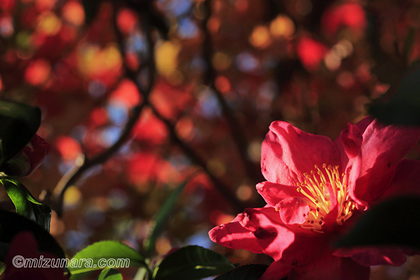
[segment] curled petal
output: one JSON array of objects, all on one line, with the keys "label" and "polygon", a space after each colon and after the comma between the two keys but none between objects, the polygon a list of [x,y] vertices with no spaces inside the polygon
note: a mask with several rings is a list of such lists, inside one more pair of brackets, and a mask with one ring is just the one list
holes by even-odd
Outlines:
[{"label": "curled petal", "polygon": [[350,160],[357,156],[359,153],[362,142],[363,137],[362,136],[363,132],[358,125],[354,125],[349,123],[345,129],[341,131],[340,135],[335,141],[335,143],[339,152],[342,172],[344,172]]},{"label": "curled petal", "polygon": [[299,192],[298,192],[296,187],[294,186],[290,186],[282,185],[266,181],[267,182],[258,183],[256,187],[259,193],[269,205],[274,207],[275,206],[282,200],[286,198],[293,197],[303,197],[303,195]]},{"label": "curled petal", "polygon": [[296,183],[304,180],[303,173],[313,170],[314,165],[320,165],[326,163],[333,165],[338,165],[339,161],[337,149],[331,139],[325,136],[309,134],[295,127],[288,123],[280,121],[275,121],[270,125],[270,129],[262,145],[261,162],[262,172],[267,181],[284,185],[296,185]]},{"label": "curled petal", "polygon": [[243,215],[239,214],[232,222],[225,224],[220,225],[215,227],[209,231],[209,236],[212,241],[223,246],[234,249],[245,249],[255,253],[263,253],[263,249],[255,236],[252,231],[245,228],[241,225],[239,221],[243,219]]},{"label": "curled petal", "polygon": [[265,208],[257,208],[247,209],[236,217],[231,223],[226,224],[213,228],[209,233],[210,239],[219,244],[230,248],[239,249],[246,249],[255,253],[264,253],[276,260],[280,259],[283,251],[293,243],[295,234],[281,223],[280,217],[273,207],[267,207]]}]

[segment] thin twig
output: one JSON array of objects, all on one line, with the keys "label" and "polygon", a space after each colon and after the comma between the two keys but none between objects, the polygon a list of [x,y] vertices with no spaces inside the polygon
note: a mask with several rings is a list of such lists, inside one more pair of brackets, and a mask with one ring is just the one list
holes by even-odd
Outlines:
[{"label": "thin twig", "polygon": [[171,122],[160,114],[156,108],[151,103],[150,107],[157,118],[161,120],[165,125],[171,137],[171,140],[180,147],[190,160],[204,171],[212,182],[217,191],[225,197],[235,209],[237,212],[241,212],[246,206],[240,201],[237,198],[229,189],[229,187],[217,177],[208,169],[205,161],[187,144],[178,136]]},{"label": "thin twig", "polygon": [[[212,182],[216,190],[225,197],[234,208],[238,211],[242,211],[245,207],[242,202],[238,200],[234,194],[230,191],[228,186],[219,179],[208,169],[205,161],[186,143],[178,136],[174,128],[174,126],[169,120],[162,116],[153,104],[149,100],[149,94],[144,95],[144,102],[148,104],[155,116],[164,123],[171,137],[172,142],[179,146],[187,157],[195,164],[203,170]],[[149,44],[153,41],[151,32],[147,32],[146,37],[148,44],[149,54],[147,63],[149,72],[149,82],[148,85],[151,85],[154,80],[155,76],[154,72],[156,68],[154,57],[154,44]],[[155,19],[158,15],[154,13],[150,13],[146,10],[135,7],[132,2],[130,6],[139,12],[144,20],[142,23],[144,27],[151,27],[152,19],[147,20],[149,16],[153,15],[155,20],[159,22],[163,22],[163,19]],[[136,81],[139,91],[143,91],[140,84]],[[136,78],[134,75],[130,75],[130,79]],[[149,71],[153,69],[153,73]],[[146,89],[151,91],[151,88]]]},{"label": "thin twig", "polygon": [[[153,62],[154,52],[153,54],[154,44],[150,29],[146,28],[146,36],[149,46],[149,57],[151,57],[148,62],[148,79],[146,87],[143,88],[136,79],[137,75],[126,66],[125,61],[124,64],[126,73],[139,89],[139,95],[143,94],[143,98],[139,98],[139,102],[133,109],[131,115],[126,124],[117,141],[104,151],[90,159],[81,157],[74,167],[68,173],[64,175],[58,183],[54,191],[51,199],[47,197],[45,199],[56,212],[58,216],[62,216],[64,198],[64,194],[69,187],[75,184],[86,171],[95,166],[104,163],[116,153],[130,137],[133,128],[140,117],[141,113],[147,102],[148,98],[147,98],[153,87],[155,67]],[[117,10],[115,7],[114,12],[114,21],[115,31],[119,39],[122,56],[124,62],[124,48],[123,44],[124,40],[116,25],[116,16]]]}]

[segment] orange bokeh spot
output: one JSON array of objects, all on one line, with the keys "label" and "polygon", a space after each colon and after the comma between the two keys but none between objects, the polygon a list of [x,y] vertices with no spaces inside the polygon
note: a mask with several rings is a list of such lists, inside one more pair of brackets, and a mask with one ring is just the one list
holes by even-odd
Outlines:
[{"label": "orange bokeh spot", "polygon": [[222,76],[218,76],[215,81],[215,85],[218,90],[223,93],[225,93],[231,90],[231,84],[229,80],[226,77]]},{"label": "orange bokeh spot", "polygon": [[110,101],[113,102],[118,102],[122,103],[129,108],[130,108],[137,105],[140,101],[140,95],[136,86],[133,82],[127,79],[122,80],[116,90],[113,91],[110,96]]},{"label": "orange bokeh spot", "polygon": [[217,33],[220,27],[221,23],[220,19],[214,16],[210,18],[207,24],[207,28],[208,28],[210,32],[215,33]]},{"label": "orange bokeh spot", "polygon": [[50,64],[46,61],[42,59],[37,59],[39,60],[31,61],[29,64],[25,71],[25,72],[24,76],[26,81],[30,84],[36,86],[38,86],[44,83],[48,80],[51,71],[51,67]]},{"label": "orange bokeh spot", "polygon": [[222,211],[218,210],[214,210],[210,213],[210,217],[209,218],[211,223],[212,223],[215,225],[219,225],[227,223],[233,220],[235,217],[231,215],[223,213]]},{"label": "orange bokeh spot", "polygon": [[317,70],[320,64],[328,50],[326,46],[319,42],[309,38],[304,37],[300,39],[297,45],[297,54],[305,68],[311,71]]},{"label": "orange bokeh spot", "polygon": [[63,8],[63,18],[68,22],[74,25],[78,26],[82,25],[85,19],[84,9],[83,8],[81,4],[75,1],[70,1],[65,4]]},{"label": "orange bokeh spot", "polygon": [[67,161],[74,161],[82,151],[81,150],[80,144],[74,139],[70,137],[66,136],[60,136],[56,138],[54,142],[54,146],[55,150],[59,153],[62,158]]},{"label": "orange bokeh spot", "polygon": [[270,33],[275,37],[284,37],[288,38],[288,37],[292,36],[295,31],[295,26],[292,20],[288,17],[284,15],[280,15],[270,23]]},{"label": "orange bokeh spot", "polygon": [[56,34],[61,30],[62,24],[61,19],[57,17],[54,13],[50,12],[44,12],[38,17],[37,22],[37,26],[36,28],[39,33],[49,36],[52,36]]},{"label": "orange bokeh spot", "polygon": [[132,11],[128,9],[123,9],[118,12],[117,20],[117,24],[119,28],[123,33],[127,34],[134,30],[135,26],[137,22],[137,18],[136,14]]},{"label": "orange bokeh spot", "polygon": [[264,48],[268,46],[271,42],[271,38],[270,33],[267,27],[262,25],[255,27],[250,37],[249,36],[249,41],[254,47],[259,48]]},{"label": "orange bokeh spot", "polygon": [[122,64],[121,57],[118,47],[113,44],[111,44],[101,49],[99,46],[91,44],[87,44],[81,46],[78,51],[78,66],[80,71],[90,79],[95,79],[99,80],[107,86],[113,83],[117,77],[120,73]]}]

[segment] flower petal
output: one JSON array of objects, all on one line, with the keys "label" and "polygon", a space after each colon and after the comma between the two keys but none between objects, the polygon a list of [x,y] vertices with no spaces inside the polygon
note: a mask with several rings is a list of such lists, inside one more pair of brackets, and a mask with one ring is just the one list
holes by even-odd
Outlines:
[{"label": "flower petal", "polygon": [[282,279],[286,277],[289,273],[292,267],[291,265],[284,264],[281,259],[280,261],[274,261],[267,269],[264,273],[259,279],[260,280],[265,280]]},{"label": "flower petal", "polygon": [[339,161],[337,149],[331,139],[325,136],[310,134],[299,129],[286,122],[276,121],[270,125],[270,130],[266,136],[265,140],[262,145],[261,162],[262,172],[267,181],[279,184],[292,186],[305,179],[302,173],[308,172],[314,169],[314,165],[321,165],[325,163],[333,165],[338,165]]},{"label": "flower petal", "polygon": [[363,139],[360,152],[351,169],[349,179],[351,197],[360,204],[366,205],[375,202],[387,189],[394,175],[397,164],[418,141],[420,134],[420,129],[393,125],[386,126],[375,120],[366,128],[363,134]]},{"label": "flower petal", "polygon": [[223,246],[236,249],[245,249],[255,253],[264,253],[270,256],[275,260],[279,260],[282,256],[283,251],[293,243],[294,239],[294,232],[286,227],[281,221],[278,213],[271,207],[263,208],[249,208],[239,215],[230,223],[213,228],[209,233],[210,239],[215,242]]},{"label": "flower petal", "polygon": [[290,186],[282,185],[266,181],[267,182],[258,183],[256,187],[259,193],[269,205],[274,207],[275,206],[282,200],[286,198],[293,197],[303,197],[303,195],[299,192],[297,190],[296,186]]},{"label": "flower petal", "polygon": [[382,199],[392,196],[407,194],[420,195],[420,189],[418,186],[417,182],[420,182],[420,161],[416,160],[405,159],[398,164],[396,168],[395,174],[390,185],[388,189],[381,198]]},{"label": "flower petal", "polygon": [[308,204],[302,198],[296,197],[288,197],[290,198],[283,199],[277,206],[282,221],[286,224],[303,224],[306,220],[307,215],[308,217],[309,208]]},{"label": "flower petal", "polygon": [[325,250],[323,254],[313,260],[310,264],[303,266],[297,266],[293,268],[288,276],[288,280],[333,280],[337,279],[346,280],[360,280],[369,279],[370,269],[369,267],[361,265],[349,258],[344,258],[333,256],[329,250]]},{"label": "flower petal", "polygon": [[255,236],[252,231],[245,228],[241,225],[239,221],[243,218],[243,214],[239,214],[232,222],[225,224],[220,225],[215,227],[209,231],[209,236],[212,241],[223,246],[234,249],[245,249],[255,253],[263,253],[263,249]]},{"label": "flower petal", "polygon": [[347,127],[343,130],[341,132],[339,136],[335,141],[335,145],[336,145],[340,155],[340,160],[341,164],[342,172],[344,172],[350,159],[356,157],[359,153],[362,142],[363,137],[362,136],[363,132],[356,123],[355,125],[348,123]]},{"label": "flower petal", "polygon": [[335,256],[344,257],[351,257],[355,261],[360,264],[366,266],[389,264],[399,266],[406,262],[406,257],[402,250],[397,248],[393,248],[363,247],[360,248],[343,248],[337,249],[334,253]]}]

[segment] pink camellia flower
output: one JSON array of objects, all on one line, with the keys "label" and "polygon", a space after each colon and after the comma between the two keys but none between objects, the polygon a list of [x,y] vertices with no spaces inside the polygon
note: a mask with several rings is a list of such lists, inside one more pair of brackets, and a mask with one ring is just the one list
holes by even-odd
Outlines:
[{"label": "pink camellia flower", "polygon": [[6,163],[4,170],[7,175],[12,176],[22,177],[30,175],[34,170],[40,166],[48,152],[51,146],[41,137],[37,135],[34,135],[30,142],[24,147],[22,151],[15,156]]},{"label": "pink camellia flower", "polygon": [[50,253],[46,252],[39,252],[37,241],[31,232],[23,231],[16,235],[11,242],[6,258],[6,268],[3,275],[5,280],[19,280],[23,279],[40,280],[68,280],[69,278],[65,273],[65,269],[62,260]]},{"label": "pink camellia flower", "polygon": [[420,161],[403,159],[407,152],[417,143],[420,136],[420,129],[384,125],[368,116],[355,125],[349,124],[334,142],[328,137],[306,133],[285,122],[279,121],[273,122],[262,146],[262,173],[267,181],[258,184],[257,189],[267,203],[265,207],[248,209],[238,215],[232,222],[215,227],[209,233],[211,239],[218,244],[235,249],[245,249],[257,253],[263,253],[272,257],[274,261],[261,278],[265,280],[281,279],[287,276],[289,280],[294,279],[356,279],[369,279],[370,266],[382,264],[400,265],[407,260],[403,250],[397,248],[371,247],[344,249],[334,249],[333,243],[347,231],[363,212],[386,197],[400,193],[419,193],[414,183],[420,179]]}]

